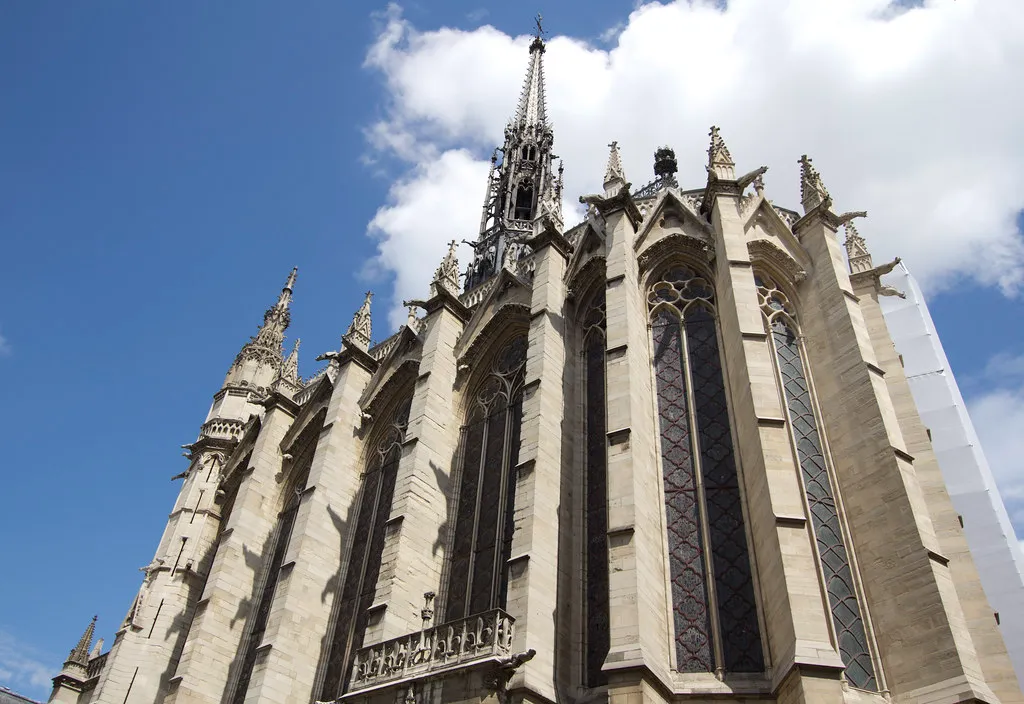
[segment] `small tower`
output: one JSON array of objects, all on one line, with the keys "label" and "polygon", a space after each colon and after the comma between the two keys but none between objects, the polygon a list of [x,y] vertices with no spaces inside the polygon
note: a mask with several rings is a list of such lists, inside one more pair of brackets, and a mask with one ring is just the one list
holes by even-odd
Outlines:
[{"label": "small tower", "polygon": [[365,352],[369,349],[372,331],[371,310],[372,292],[367,291],[361,307],[357,310],[347,331],[342,338],[343,342],[347,342]]},{"label": "small tower", "polygon": [[725,180],[735,180],[735,164],[717,126],[711,126],[709,134],[711,141],[708,151],[709,160],[707,170],[713,172],[717,178]]},{"label": "small tower", "polygon": [[53,689],[49,699],[49,703],[76,704],[86,682],[89,678],[88,669],[90,654],[97,618],[94,616],[76,645],[71,651],[59,674],[53,678]]},{"label": "small tower", "polygon": [[811,159],[804,155],[799,160],[801,167],[801,181],[800,185],[801,199],[805,214],[824,202],[831,200],[828,192],[823,183],[820,175],[813,165]]},{"label": "small tower", "polygon": [[515,114],[506,127],[504,144],[492,157],[478,239],[474,245],[474,257],[466,272],[465,290],[473,288],[489,278],[510,260],[516,260],[529,250],[523,243],[533,232],[533,222],[543,211],[561,222],[561,198],[562,168],[554,169],[552,149],[554,137],[546,112],[543,61],[545,50],[542,27],[538,16],[537,30],[529,48],[529,62],[526,76]]},{"label": "small tower", "polygon": [[855,274],[873,269],[873,264],[872,257],[866,246],[865,240],[859,233],[851,221],[845,224],[845,230],[846,234],[845,247],[847,252],[851,274]]},{"label": "small tower", "polygon": [[603,186],[605,190],[605,194],[608,198],[618,192],[621,187],[628,185],[625,176],[621,161],[621,157],[617,141],[614,141],[609,144],[609,156],[604,179]]}]

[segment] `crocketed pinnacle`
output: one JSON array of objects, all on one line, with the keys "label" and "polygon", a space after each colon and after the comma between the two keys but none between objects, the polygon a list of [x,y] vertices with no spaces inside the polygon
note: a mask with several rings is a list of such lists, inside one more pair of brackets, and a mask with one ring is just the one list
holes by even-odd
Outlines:
[{"label": "crocketed pinnacle", "polygon": [[90,623],[76,645],[71,651],[67,662],[77,664],[84,667],[88,665],[90,649],[94,634],[97,617],[94,615]]},{"label": "crocketed pinnacle", "polygon": [[371,305],[373,294],[371,291],[367,291],[362,304],[355,314],[346,333],[343,337],[344,340],[364,351],[368,350],[372,332]]},{"label": "crocketed pinnacle", "polygon": [[851,273],[857,273],[869,270],[873,268],[873,264],[872,257],[866,246],[866,240],[861,236],[852,222],[849,222],[844,225],[846,235],[845,246],[847,252],[849,263]]},{"label": "crocketed pinnacle", "polygon": [[539,31],[530,46],[529,65],[514,119],[514,125],[522,129],[531,126],[547,126],[543,65],[543,55],[545,51],[545,45]]},{"label": "crocketed pinnacle", "polygon": [[440,293],[440,289],[443,288],[453,295],[458,295],[459,266],[456,253],[457,247],[456,241],[452,240],[449,244],[448,252],[435,272],[431,285],[432,296]]},{"label": "crocketed pinnacle", "polygon": [[618,183],[625,184],[626,180],[623,168],[621,162],[621,156],[619,150],[617,141],[613,141],[608,145],[610,150],[604,180],[604,188],[607,190]]},{"label": "crocketed pinnacle", "polygon": [[718,178],[731,180],[735,178],[735,164],[717,126],[711,126],[709,135],[711,139],[708,151],[709,158],[708,165],[708,170],[715,173]]},{"label": "crocketed pinnacle", "polygon": [[297,338],[289,355],[285,360],[282,366],[281,373],[282,377],[290,381],[297,382],[299,378],[298,371],[299,347],[300,349],[301,339]]},{"label": "crocketed pinnacle", "polygon": [[820,175],[813,165],[811,159],[804,155],[799,160],[801,167],[801,199],[805,214],[826,200],[830,198],[829,194],[823,183]]}]

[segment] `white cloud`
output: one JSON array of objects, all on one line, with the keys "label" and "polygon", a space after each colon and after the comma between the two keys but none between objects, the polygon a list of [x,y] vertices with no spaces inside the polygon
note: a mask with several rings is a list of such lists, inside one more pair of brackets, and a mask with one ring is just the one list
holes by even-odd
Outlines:
[{"label": "white cloud", "polygon": [[1013,387],[999,387],[968,400],[969,412],[987,459],[1016,532],[1019,536],[1024,536],[1024,434],[1020,433],[1024,425],[1024,386],[1019,379]]},{"label": "white cloud", "polygon": [[[780,204],[798,208],[798,156],[811,154],[839,209],[867,209],[872,216],[861,228],[877,259],[902,255],[931,292],[964,276],[1014,293],[1024,281],[1024,246],[1014,220],[1024,201],[1024,100],[1015,89],[1024,59],[1024,4],[1017,0],[930,0],[925,7],[907,9],[883,0],[731,0],[724,9],[699,1],[639,5],[625,21],[612,46],[603,48],[561,35],[550,40],[545,58],[548,108],[554,123],[557,154],[564,157],[568,197],[598,189],[609,140],[619,140],[628,176],[638,186],[651,178],[651,154],[666,142],[676,149],[683,185],[703,186],[707,126],[719,124],[740,169],[768,164],[767,194]],[[371,225],[371,234],[380,239],[381,255],[375,264],[395,274],[399,295],[422,295],[447,240],[475,237],[489,150],[501,141],[503,125],[513,112],[526,66],[529,37],[511,37],[487,25],[469,32],[446,28],[420,32],[391,5],[365,63],[383,78],[388,96],[385,118],[369,128],[371,148],[407,160],[409,169]]]},{"label": "white cloud", "polygon": [[40,698],[45,698],[49,694],[52,677],[56,674],[53,664],[45,662],[43,657],[36,651],[7,632],[0,630],[0,683],[24,695]]}]

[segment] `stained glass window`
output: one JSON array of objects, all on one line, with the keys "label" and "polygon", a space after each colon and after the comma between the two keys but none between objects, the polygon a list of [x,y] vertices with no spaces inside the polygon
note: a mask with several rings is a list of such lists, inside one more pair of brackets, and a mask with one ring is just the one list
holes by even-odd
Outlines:
[{"label": "stained glass window", "polygon": [[518,459],[527,340],[524,334],[510,340],[495,357],[488,374],[475,394],[462,435],[464,447],[445,613],[446,620],[452,620],[499,607],[504,607],[507,594],[507,563],[510,558],[514,519],[515,469]]},{"label": "stained glass window", "polygon": [[809,508],[839,651],[846,668],[845,677],[855,687],[872,690],[878,689],[834,495],[818,429],[788,298],[767,275],[758,273],[756,277],[762,310],[766,317],[781,376],[805,492]]},{"label": "stained glass window", "polygon": [[242,642],[241,659],[238,678],[232,698],[233,704],[242,704],[245,699],[255,664],[258,649],[264,636],[284,557],[289,543],[300,501],[300,493],[307,483],[316,443],[322,424],[318,422],[311,422],[296,441],[293,449],[295,473],[287,491],[284,508],[279,515],[272,536],[269,560],[264,570],[252,622]]},{"label": "stained glass window", "polygon": [[712,284],[687,267],[677,266],[667,271],[649,290],[659,422],[677,668],[680,672],[762,672],[764,665],[756,604],[716,328]]},{"label": "stained glass window", "polygon": [[333,633],[325,678],[319,699],[327,701],[335,699],[343,693],[353,653],[361,647],[380,572],[385,533],[385,525],[390,515],[397,471],[411,404],[407,399],[397,407],[370,451],[355,523],[353,539]]},{"label": "stained glass window", "polygon": [[585,522],[586,547],[585,554],[585,682],[592,687],[604,684],[606,680],[601,670],[608,652],[610,643],[607,525],[607,465],[606,442],[605,295],[602,281],[601,287],[591,300],[583,317],[583,361],[585,377]]}]

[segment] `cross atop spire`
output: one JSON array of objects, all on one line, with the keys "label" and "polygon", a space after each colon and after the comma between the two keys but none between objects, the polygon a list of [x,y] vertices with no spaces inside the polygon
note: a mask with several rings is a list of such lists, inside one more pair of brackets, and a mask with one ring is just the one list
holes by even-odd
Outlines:
[{"label": "cross atop spire", "polygon": [[872,257],[866,246],[865,240],[859,233],[852,222],[845,223],[846,238],[845,243],[851,273],[855,274],[872,269],[873,265]]},{"label": "cross atop spire", "polygon": [[821,176],[812,164],[812,160],[803,154],[799,161],[801,168],[801,199],[805,214],[823,202],[831,198],[822,181]]},{"label": "cross atop spire", "polygon": [[621,157],[617,141],[612,141],[608,146],[610,151],[604,178],[604,187],[606,192],[618,190],[618,185],[626,185],[626,180],[621,162]]},{"label": "cross atop spire", "polygon": [[530,46],[530,58],[526,75],[514,119],[515,126],[521,129],[530,126],[546,126],[547,122],[544,79],[542,58],[545,51],[545,44],[541,35],[542,30],[538,21],[538,32]]},{"label": "cross atop spire", "polygon": [[342,339],[364,351],[368,350],[371,339],[372,330],[371,323],[371,303],[373,296],[372,291],[367,291],[361,306],[354,315],[353,319],[346,333]]},{"label": "cross atop spire", "polygon": [[710,145],[708,151],[709,158],[708,165],[708,170],[715,173],[718,178],[723,179],[731,180],[735,179],[735,164],[717,126],[711,126],[709,135],[711,139]]}]

